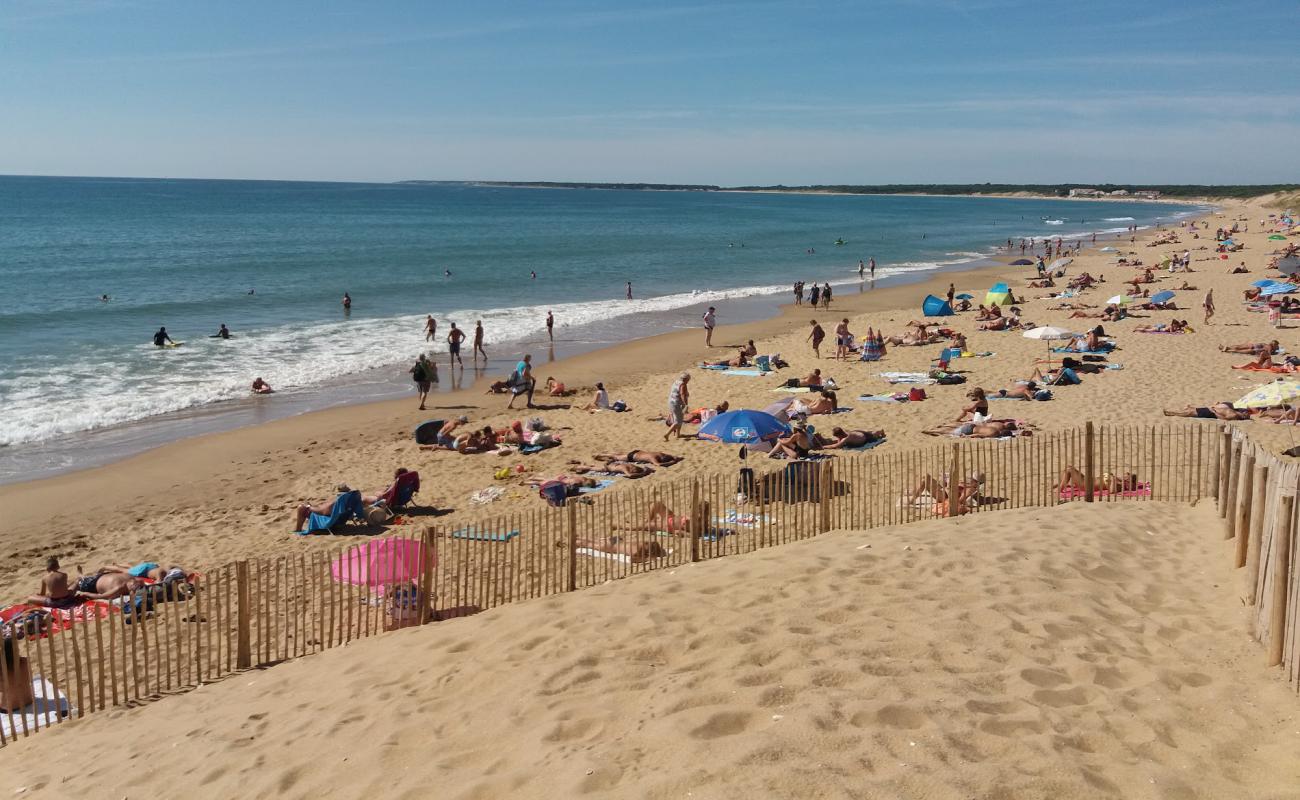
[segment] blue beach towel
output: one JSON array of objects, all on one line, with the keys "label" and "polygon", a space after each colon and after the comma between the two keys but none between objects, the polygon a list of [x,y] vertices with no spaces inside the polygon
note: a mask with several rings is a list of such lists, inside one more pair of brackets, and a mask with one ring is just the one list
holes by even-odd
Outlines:
[{"label": "blue beach towel", "polygon": [[309,516],[305,530],[297,532],[301,535],[308,535],[323,531],[329,532],[335,527],[352,519],[364,519],[364,509],[360,491],[355,490],[338,495],[329,516],[313,513]]},{"label": "blue beach towel", "polygon": [[752,377],[761,376],[765,374],[762,370],[754,369],[728,369],[719,372],[720,374],[736,376],[741,376]]}]

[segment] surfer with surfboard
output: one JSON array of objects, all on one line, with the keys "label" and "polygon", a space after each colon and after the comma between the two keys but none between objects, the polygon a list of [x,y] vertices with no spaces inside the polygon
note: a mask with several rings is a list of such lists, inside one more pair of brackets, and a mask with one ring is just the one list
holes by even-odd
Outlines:
[{"label": "surfer with surfboard", "polygon": [[156,347],[164,347],[170,344],[174,347],[176,344],[167,333],[165,327],[160,327],[159,331],[153,335],[153,342]]}]

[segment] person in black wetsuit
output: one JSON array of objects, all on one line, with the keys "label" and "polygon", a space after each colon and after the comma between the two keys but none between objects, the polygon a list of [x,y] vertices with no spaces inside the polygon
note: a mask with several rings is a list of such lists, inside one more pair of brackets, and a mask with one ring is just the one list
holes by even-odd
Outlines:
[{"label": "person in black wetsuit", "polygon": [[158,347],[163,347],[167,343],[171,343],[172,341],[166,331],[165,327],[160,327],[159,331],[154,334],[153,343]]},{"label": "person in black wetsuit", "polygon": [[231,337],[230,331],[223,322],[220,326],[219,331],[211,338],[230,339]]}]

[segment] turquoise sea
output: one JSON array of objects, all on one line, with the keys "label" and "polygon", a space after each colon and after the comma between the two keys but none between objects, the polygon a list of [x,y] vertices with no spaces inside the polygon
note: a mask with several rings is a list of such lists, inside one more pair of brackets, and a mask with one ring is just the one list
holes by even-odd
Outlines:
[{"label": "turquoise sea", "polygon": [[[422,329],[426,313],[437,317],[440,334],[432,349],[444,355],[443,332],[452,320],[466,329],[483,320],[490,354],[507,358],[544,340],[544,314],[555,313],[558,347],[570,352],[694,322],[700,304],[718,305],[722,323],[771,311],[796,280],[854,284],[859,260],[875,257],[881,282],[982,260],[1010,237],[1075,237],[1170,221],[1199,209],[1161,203],[891,196],[847,196],[504,188],[483,186],[78,178],[0,177],[0,358],[0,480],[12,480],[102,460],[172,438],[332,404],[409,393],[406,364],[427,346]],[[278,394],[250,402],[247,386],[259,375],[276,387]],[[160,325],[183,347],[158,350],[150,339]],[[446,373],[443,388],[474,378]],[[346,316],[339,301],[346,291],[354,302]],[[224,323],[234,338],[209,338]],[[625,282],[632,281],[634,300],[625,299]]]}]

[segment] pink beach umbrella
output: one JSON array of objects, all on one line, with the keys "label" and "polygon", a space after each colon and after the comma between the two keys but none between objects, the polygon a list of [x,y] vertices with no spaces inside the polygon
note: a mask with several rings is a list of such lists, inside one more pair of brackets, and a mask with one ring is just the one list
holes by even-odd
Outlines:
[{"label": "pink beach umbrella", "polygon": [[367,541],[350,549],[332,561],[331,572],[336,581],[362,586],[381,587],[393,584],[417,582],[423,571],[426,557],[430,559],[430,566],[436,563],[436,554],[428,553],[420,540],[401,538],[388,538]]}]

